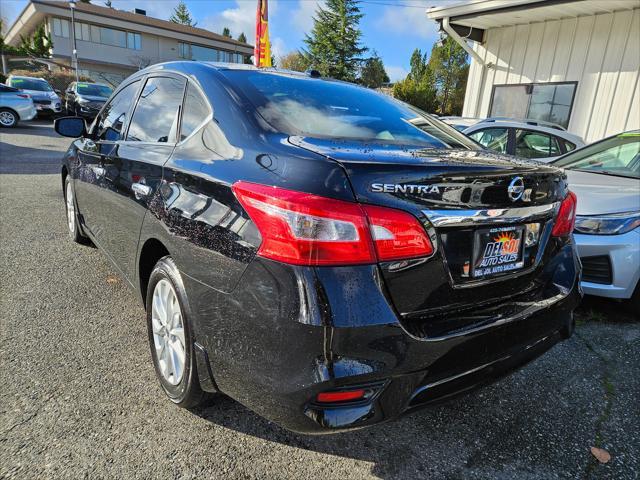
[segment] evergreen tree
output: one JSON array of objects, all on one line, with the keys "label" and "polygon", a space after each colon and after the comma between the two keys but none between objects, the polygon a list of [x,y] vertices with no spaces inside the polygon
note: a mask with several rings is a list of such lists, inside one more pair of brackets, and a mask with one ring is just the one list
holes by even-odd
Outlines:
[{"label": "evergreen tree", "polygon": [[360,46],[360,40],[362,33],[359,27],[359,22],[363,15],[360,11],[357,0],[327,0],[325,6],[318,9],[314,18],[314,24],[311,34],[307,34],[305,40],[307,48],[304,52],[311,67],[317,70],[323,75],[341,80],[354,81],[362,59],[362,55],[368,49]]},{"label": "evergreen tree", "polygon": [[458,115],[461,113],[469,67],[467,61],[468,57],[466,51],[455,41],[448,36],[440,45],[437,44],[433,46],[428,66],[433,73],[435,84],[438,92],[437,96],[438,112],[444,115]]},{"label": "evergreen tree", "polygon": [[247,43],[247,39],[244,33],[245,32],[241,32],[237,39],[238,41],[243,43]]},{"label": "evergreen tree", "polygon": [[436,108],[436,101],[437,91],[434,80],[433,74],[429,67],[426,54],[422,54],[421,50],[417,49],[412,54],[410,61],[410,71],[405,79],[394,84],[393,93],[394,97],[404,101],[429,113],[433,113]]},{"label": "evergreen tree", "polygon": [[297,51],[293,51],[279,58],[279,62],[280,68],[288,70],[303,72],[307,71],[309,69],[309,65],[306,57],[301,52]]},{"label": "evergreen tree", "polygon": [[112,1],[110,0],[105,0],[105,2],[104,2],[106,7],[108,8],[112,8]]},{"label": "evergreen tree", "polygon": [[35,30],[31,37],[24,38],[26,37],[21,36],[21,43],[19,50],[30,56],[42,58],[50,58],[50,50],[53,46],[51,35],[46,33],[45,24],[43,21]]},{"label": "evergreen tree", "polygon": [[194,22],[188,9],[187,5],[181,0],[174,10],[169,20],[174,23],[190,26],[196,26],[197,22]]},{"label": "evergreen tree", "polygon": [[389,78],[385,70],[383,62],[376,52],[374,52],[373,56],[364,61],[360,74],[360,83],[370,88],[379,88],[385,83],[389,83]]},{"label": "evergreen tree", "polygon": [[222,33],[223,36],[230,38],[232,38],[232,36],[229,28],[228,27],[224,27]]}]

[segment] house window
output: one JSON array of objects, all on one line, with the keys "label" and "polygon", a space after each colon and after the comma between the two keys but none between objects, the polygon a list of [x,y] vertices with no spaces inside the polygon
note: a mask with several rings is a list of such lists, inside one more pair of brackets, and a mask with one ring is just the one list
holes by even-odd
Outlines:
[{"label": "house window", "polygon": [[566,128],[569,123],[577,82],[567,82],[563,83],[548,83],[505,85],[494,85],[489,117],[502,117],[522,119],[528,119],[551,122],[562,126]]},{"label": "house window", "polygon": [[127,35],[127,48],[137,50],[141,50],[141,38],[140,34],[136,33],[128,32]]},{"label": "house window", "polygon": [[69,38],[69,22],[66,20],[57,18],[53,18],[53,31],[54,35],[60,37]]}]

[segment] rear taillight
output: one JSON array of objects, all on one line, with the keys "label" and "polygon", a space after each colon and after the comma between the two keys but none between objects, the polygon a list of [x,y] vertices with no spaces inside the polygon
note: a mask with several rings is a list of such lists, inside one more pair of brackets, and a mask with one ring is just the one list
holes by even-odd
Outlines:
[{"label": "rear taillight", "polygon": [[363,206],[357,203],[338,200],[301,192],[240,181],[233,185],[234,193],[251,218],[262,235],[262,242],[257,254],[267,258],[297,265],[333,265],[368,264],[376,262],[430,256],[433,252],[433,247],[424,229],[417,219],[408,213],[383,207]]},{"label": "rear taillight", "polygon": [[25,98],[27,99],[31,97],[30,96],[29,94],[17,94],[18,97]]},{"label": "rear taillight", "polygon": [[558,237],[562,237],[570,235],[574,228],[576,217],[577,198],[573,192],[569,191],[567,195],[561,204],[558,213],[552,232],[552,236]]}]

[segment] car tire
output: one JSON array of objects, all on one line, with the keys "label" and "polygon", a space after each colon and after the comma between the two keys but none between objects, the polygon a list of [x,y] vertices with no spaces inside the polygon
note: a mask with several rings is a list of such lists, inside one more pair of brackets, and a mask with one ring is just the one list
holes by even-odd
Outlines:
[{"label": "car tire", "polygon": [[13,111],[9,109],[5,108],[0,108],[0,126],[8,128],[12,128],[16,127],[19,121],[18,115]]},{"label": "car tire", "polygon": [[70,237],[74,242],[82,244],[87,244],[90,242],[88,237],[85,236],[79,223],[78,218],[77,202],[75,200],[75,194],[71,182],[71,178],[68,174],[65,179],[64,188],[64,197],[68,231]]},{"label": "car tire", "polygon": [[206,394],[201,388],[197,371],[190,320],[189,303],[180,274],[171,256],[165,256],[157,262],[149,278],[146,299],[146,312],[149,341],[152,359],[156,375],[164,392],[172,402],[183,408],[193,408],[203,403],[206,399]]}]

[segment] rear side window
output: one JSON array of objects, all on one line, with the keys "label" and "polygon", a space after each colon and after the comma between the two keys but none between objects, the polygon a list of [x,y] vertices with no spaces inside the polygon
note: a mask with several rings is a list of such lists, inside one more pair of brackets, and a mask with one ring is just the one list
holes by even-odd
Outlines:
[{"label": "rear side window", "polygon": [[527,130],[515,129],[515,155],[524,158],[542,158],[558,156],[562,153],[556,137],[545,133]]},{"label": "rear side window", "polygon": [[176,138],[179,109],[182,103],[185,83],[186,80],[168,77],[153,77],[148,79],[140,96],[133,115],[127,136],[127,141],[136,141],[160,143],[174,143]]},{"label": "rear side window", "polygon": [[566,152],[570,152],[576,149],[576,145],[570,142],[565,140],[561,140],[564,144]]},{"label": "rear side window", "polygon": [[352,84],[294,74],[237,70],[221,71],[242,95],[246,95],[263,119],[278,131],[290,135],[298,135],[318,138],[345,139],[369,142],[419,146],[438,149],[457,148],[477,150],[478,146],[453,128],[423,112],[383,94]]},{"label": "rear side window", "polygon": [[0,92],[19,92],[19,90],[15,88],[9,87],[5,85],[1,85],[0,83]]},{"label": "rear side window", "polygon": [[122,128],[126,123],[127,115],[134,100],[140,81],[135,81],[125,87],[116,94],[103,111],[97,123],[97,136],[98,140],[116,141],[121,138]]},{"label": "rear side window", "polygon": [[472,132],[469,136],[477,142],[484,146],[487,149],[501,153],[507,153],[508,137],[508,128],[488,128]]},{"label": "rear side window", "polygon": [[180,140],[181,141],[185,139],[201,125],[209,116],[211,112],[208,102],[191,82],[189,82],[187,88],[184,104],[181,127]]}]

